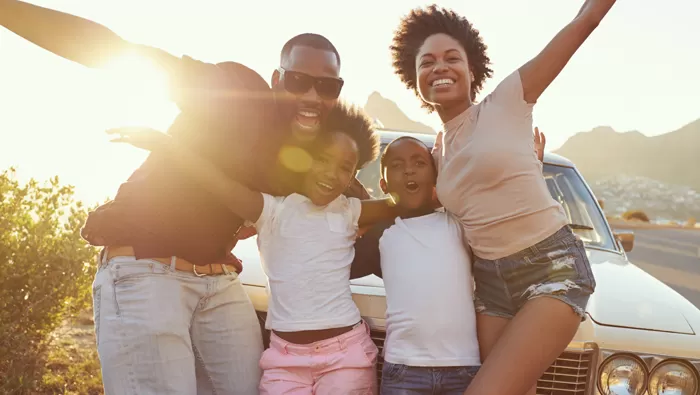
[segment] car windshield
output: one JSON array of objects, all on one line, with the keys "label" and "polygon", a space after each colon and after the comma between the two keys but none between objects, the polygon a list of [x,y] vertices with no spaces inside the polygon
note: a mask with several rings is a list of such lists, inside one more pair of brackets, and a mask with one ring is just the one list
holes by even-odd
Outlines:
[{"label": "car windshield", "polygon": [[[608,229],[607,224],[593,197],[579,173],[571,168],[557,165],[545,164],[543,168],[543,173],[549,190],[553,198],[562,205],[574,232],[578,234],[586,245],[612,250],[616,250],[615,244]],[[379,160],[375,160],[359,172],[358,178],[374,198],[385,197],[379,186],[380,172]]]}]

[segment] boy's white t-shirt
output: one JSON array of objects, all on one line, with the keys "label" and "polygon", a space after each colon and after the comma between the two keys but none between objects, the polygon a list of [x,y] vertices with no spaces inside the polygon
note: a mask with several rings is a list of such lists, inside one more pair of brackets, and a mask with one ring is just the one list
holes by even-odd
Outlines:
[{"label": "boy's white t-shirt", "polygon": [[397,218],[392,226],[385,230],[379,241],[382,274],[386,292],[387,306],[386,319],[387,331],[384,350],[384,359],[390,363],[414,366],[477,366],[481,364],[476,328],[476,319],[473,298],[473,281],[470,256],[463,242],[462,227],[458,220],[446,212],[437,212],[424,216],[405,219]]},{"label": "boy's white t-shirt", "polygon": [[360,321],[361,315],[352,298],[349,279],[351,266],[354,256],[354,246],[362,204],[359,199],[340,196],[328,205],[323,207],[316,206],[307,197],[297,194],[284,197],[274,197],[263,193],[264,201],[263,211],[255,224],[258,235],[257,240],[263,268],[268,278],[268,306],[266,329],[281,331],[319,330],[354,325]]}]

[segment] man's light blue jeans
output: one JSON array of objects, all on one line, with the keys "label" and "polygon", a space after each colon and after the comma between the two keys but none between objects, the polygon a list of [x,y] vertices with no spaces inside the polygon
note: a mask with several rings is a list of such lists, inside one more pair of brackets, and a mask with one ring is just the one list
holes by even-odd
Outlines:
[{"label": "man's light blue jeans", "polygon": [[115,257],[108,261],[102,260],[93,284],[93,304],[96,336],[106,395],[146,395],[177,394],[188,395],[257,394],[261,374],[259,361],[263,348],[260,327],[253,307],[236,273],[214,276],[197,277],[192,273],[177,271],[171,266],[149,259],[136,260],[132,257]]}]

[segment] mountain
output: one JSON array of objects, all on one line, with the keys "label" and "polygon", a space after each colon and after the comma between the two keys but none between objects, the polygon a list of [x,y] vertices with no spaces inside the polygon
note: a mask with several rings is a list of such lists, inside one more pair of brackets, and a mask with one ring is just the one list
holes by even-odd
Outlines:
[{"label": "mountain", "polygon": [[635,177],[642,177],[658,181],[665,184],[685,186],[700,192],[700,119],[691,123],[675,131],[652,137],[647,137],[637,131],[619,133],[608,127],[599,127],[587,132],[578,133],[567,140],[565,144],[554,152],[572,160],[590,183],[619,175]]},{"label": "mountain", "polygon": [[365,112],[371,117],[380,122],[385,128],[394,130],[405,131],[409,131],[426,134],[437,134],[434,130],[428,126],[419,122],[416,122],[407,117],[394,102],[384,97],[379,92],[374,92],[369,96],[364,108]]}]

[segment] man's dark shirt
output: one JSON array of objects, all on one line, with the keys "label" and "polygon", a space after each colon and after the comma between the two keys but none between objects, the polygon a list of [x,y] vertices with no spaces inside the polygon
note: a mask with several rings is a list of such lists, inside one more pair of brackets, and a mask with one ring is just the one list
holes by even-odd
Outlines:
[{"label": "man's dark shirt", "polygon": [[[281,145],[290,137],[289,124],[281,119],[270,88],[263,78],[254,71],[240,64],[232,62],[209,64],[182,57],[180,72],[172,82],[173,96],[181,111],[168,131],[172,137],[221,168],[226,175],[258,191],[273,194],[280,192],[279,179],[294,179],[300,176],[279,168],[278,155]],[[119,189],[115,198],[90,214],[81,234],[90,244],[98,246],[133,246],[136,259],[177,256],[197,265],[216,263],[234,264],[240,272],[241,264],[230,252],[235,244],[235,234],[244,222],[213,195],[202,188],[198,182],[177,169],[172,162],[178,158],[168,157],[166,153],[152,152],[146,160]],[[364,187],[352,196],[368,198]]]}]

